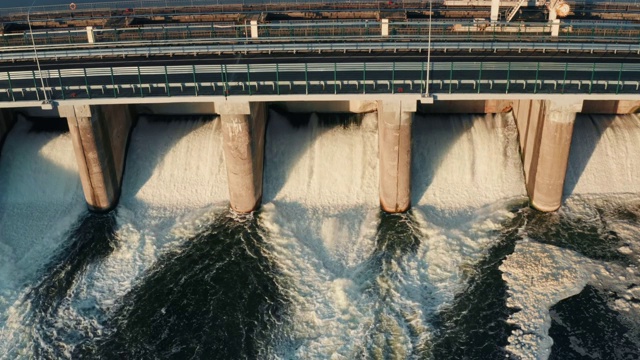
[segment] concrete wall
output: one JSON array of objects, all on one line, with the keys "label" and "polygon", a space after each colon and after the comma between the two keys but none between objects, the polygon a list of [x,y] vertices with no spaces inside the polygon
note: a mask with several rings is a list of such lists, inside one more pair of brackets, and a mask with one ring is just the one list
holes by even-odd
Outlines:
[{"label": "concrete wall", "polygon": [[444,100],[436,101],[431,104],[420,104],[419,111],[425,113],[450,113],[473,114],[498,113],[510,112],[515,101],[509,100],[499,100],[491,99],[489,100]]},{"label": "concrete wall", "polygon": [[533,207],[542,211],[556,211],[560,206],[562,201],[563,189],[570,149],[573,127],[577,113],[582,109],[582,101],[569,101],[557,102],[549,100],[522,100],[514,103],[514,113],[518,127],[521,151],[527,192]]},{"label": "concrete wall", "polygon": [[220,115],[222,125],[224,154],[228,177],[230,204],[233,210],[240,213],[247,213],[253,211],[259,207],[262,200],[264,152],[264,144],[267,116],[266,103],[245,103],[222,102],[215,105],[216,110]]},{"label": "concrete wall", "polygon": [[636,101],[628,100],[585,100],[581,112],[585,113],[594,114],[624,114],[635,113],[640,111],[640,100]]},{"label": "concrete wall", "polygon": [[94,211],[107,211],[115,206],[119,198],[126,154],[128,138],[134,121],[134,117],[130,107],[126,105],[114,105],[92,106],[81,105],[64,107],[59,108],[60,116],[66,117],[72,138],[85,198],[90,209]]},{"label": "concrete wall", "polygon": [[410,208],[411,192],[411,126],[416,107],[416,102],[396,102],[378,101],[379,150],[380,184],[380,203],[383,210],[391,213],[404,212]]},{"label": "concrete wall", "polygon": [[355,100],[346,100],[344,101],[300,101],[278,102],[273,103],[274,105],[284,109],[288,112],[295,113],[309,113],[313,112],[322,113],[363,113],[377,111],[377,101]]},{"label": "concrete wall", "polygon": [[15,121],[12,112],[8,109],[0,109],[0,154],[1,152],[3,143],[6,136],[12,127]]}]

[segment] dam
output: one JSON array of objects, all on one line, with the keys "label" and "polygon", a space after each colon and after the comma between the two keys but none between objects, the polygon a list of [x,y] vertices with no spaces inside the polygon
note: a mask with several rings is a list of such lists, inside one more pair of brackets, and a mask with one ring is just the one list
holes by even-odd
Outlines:
[{"label": "dam", "polygon": [[[131,4],[86,8],[79,1],[72,17],[62,4],[58,12],[33,11],[34,39],[6,26],[0,83],[0,358],[148,358],[159,357],[296,359],[359,358],[424,359],[569,358],[585,354],[620,359],[638,356],[638,292],[640,140],[637,51],[633,3],[599,4],[568,2],[575,13],[549,21],[546,5],[503,1],[493,22],[491,1],[464,4],[429,2],[326,4],[256,4],[210,5],[196,0],[178,9]],[[18,25],[31,12],[18,9],[11,22]],[[596,19],[588,31],[584,22]]]}]

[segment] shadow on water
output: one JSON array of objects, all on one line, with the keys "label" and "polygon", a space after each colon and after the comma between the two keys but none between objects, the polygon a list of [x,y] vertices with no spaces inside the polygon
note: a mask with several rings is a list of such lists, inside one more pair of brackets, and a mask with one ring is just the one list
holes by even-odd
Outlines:
[{"label": "shadow on water", "polygon": [[550,309],[552,322],[549,334],[554,340],[549,360],[568,360],[589,358],[594,359],[637,359],[640,354],[640,350],[628,337],[629,329],[619,321],[618,314],[607,305],[607,297],[615,298],[615,294],[604,294],[588,284],[579,294],[561,301]]},{"label": "shadow on water", "polygon": [[[56,328],[57,312],[63,302],[67,300],[73,290],[74,286],[90,264],[95,263],[109,256],[117,246],[115,210],[105,214],[87,213],[83,214],[77,223],[70,231],[69,240],[44,270],[45,276],[28,294],[26,298],[30,299],[36,332],[36,336],[49,346],[40,348],[36,346],[36,357],[43,358],[58,358],[63,356],[63,350],[55,346],[55,338],[59,338],[70,329],[62,328]],[[42,344],[38,341],[36,345]]]},{"label": "shadow on water", "polygon": [[487,256],[474,267],[474,272],[469,279],[467,289],[456,296],[452,305],[440,312],[434,322],[436,332],[430,358],[437,359],[503,359],[508,356],[504,348],[508,343],[507,339],[514,327],[505,322],[514,311],[506,307],[507,291],[507,286],[502,279],[502,273],[499,268],[505,258],[514,251],[516,242],[520,239],[519,231],[526,222],[526,213],[522,210],[512,209],[517,213],[515,217],[507,221],[501,230],[496,230],[496,236],[502,240],[489,251]]},{"label": "shadow on water", "polygon": [[[360,127],[365,114],[348,113],[291,113],[272,105],[269,112],[270,119],[267,127],[265,147],[265,158],[279,160],[265,162],[265,174],[268,174],[268,183],[265,187],[263,196],[264,202],[272,202],[285,184],[292,169],[313,144],[319,136],[335,127],[349,128],[353,126]],[[283,142],[272,138],[276,136],[280,137],[277,127],[282,125],[272,120],[273,115],[284,118],[290,128],[297,129],[309,128],[315,125],[311,122],[313,114],[317,115],[317,128],[304,132],[298,133],[286,139],[286,148],[271,146],[271,141],[278,145]],[[291,129],[285,129],[286,133],[290,133]]]},{"label": "shadow on water", "polygon": [[573,194],[576,186],[588,164],[602,136],[606,130],[617,117],[614,115],[595,115],[579,114],[576,119],[572,136],[568,166],[563,191],[563,202],[568,197]]},{"label": "shadow on water", "polygon": [[284,321],[288,300],[279,290],[277,269],[264,252],[265,238],[255,218],[235,219],[229,214],[221,214],[213,224],[208,225],[196,236],[185,241],[181,247],[163,255],[141,281],[122,299],[122,303],[110,320],[104,336],[87,341],[75,350],[74,357],[139,359],[154,358],[255,359],[268,357],[273,343],[279,341],[276,327]]}]

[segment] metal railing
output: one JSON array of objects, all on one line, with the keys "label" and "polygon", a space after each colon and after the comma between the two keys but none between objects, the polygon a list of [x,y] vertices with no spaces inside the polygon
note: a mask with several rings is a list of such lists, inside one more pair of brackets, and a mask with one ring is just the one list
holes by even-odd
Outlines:
[{"label": "metal railing", "polygon": [[[42,70],[46,86],[40,87],[36,71],[18,71],[0,72],[0,102],[33,101],[43,99],[45,91],[53,100],[113,98],[133,98],[187,96],[288,95],[381,94],[424,93],[428,85],[430,94],[475,93],[534,94],[638,94],[640,87],[640,64],[618,63],[498,62],[432,62],[430,67],[426,62],[390,62],[386,63],[299,63],[141,66]],[[429,82],[424,81],[427,70],[431,72]]]},{"label": "metal railing", "polygon": [[[154,41],[167,43],[177,39],[182,40],[208,40],[214,42],[236,43],[297,42],[389,41],[417,41],[427,39],[429,23],[424,21],[413,21],[393,22],[389,24],[389,36],[381,36],[381,24],[377,21],[328,21],[315,23],[271,23],[258,25],[258,38],[251,38],[250,24],[237,25],[230,23],[195,24],[94,29],[95,46],[128,46],[137,41]],[[434,21],[431,27],[432,41],[450,41],[467,42],[476,41],[507,42],[511,41],[546,42],[556,41],[590,43],[598,42],[615,43],[640,43],[640,24],[600,23],[561,23],[559,37],[550,37],[551,24],[541,23],[481,25],[468,21]],[[34,31],[34,41],[37,46],[88,44],[87,29],[65,29],[61,30]],[[0,52],[32,50],[30,33],[0,34]]]}]

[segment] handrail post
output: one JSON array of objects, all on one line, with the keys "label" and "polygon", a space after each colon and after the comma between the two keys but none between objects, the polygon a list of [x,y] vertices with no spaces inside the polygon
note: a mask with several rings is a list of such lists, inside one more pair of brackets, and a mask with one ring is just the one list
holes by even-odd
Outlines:
[{"label": "handrail post", "polygon": [[91,99],[90,87],[89,85],[86,68],[87,67],[83,68],[84,77],[86,90],[88,98]]},{"label": "handrail post", "polygon": [[276,83],[277,95],[280,95],[280,91],[279,76],[279,65],[280,64],[276,63]]},{"label": "handrail post", "polygon": [[114,98],[117,98],[117,91],[114,77],[113,68],[114,67],[110,67],[110,75],[112,83],[112,89],[114,94]]},{"label": "handrail post", "polygon": [[537,92],[538,86],[539,72],[540,66],[540,62],[537,62],[536,73],[534,87],[534,94],[538,93]]},{"label": "handrail post", "polygon": [[198,85],[196,77],[196,72],[195,65],[192,65],[192,72],[194,87],[194,95],[197,96],[198,96]]},{"label": "handrail post", "polygon": [[505,94],[506,93],[508,94],[510,86],[510,74],[511,62],[508,62],[507,79],[506,90]]},{"label": "handrail post", "polygon": [[137,66],[137,71],[138,75],[139,85],[140,96],[143,97],[144,97],[142,86],[141,75],[140,66]]},{"label": "handrail post", "polygon": [[167,66],[165,64],[164,68],[165,78],[165,83],[167,95],[168,96],[170,97],[171,96],[170,91],[168,76]]},{"label": "handrail post", "polygon": [[619,74],[616,89],[616,94],[619,94],[619,91],[622,74],[623,68],[624,63],[621,63],[620,66]]},{"label": "handrail post", "polygon": [[11,95],[11,99],[12,98],[14,102],[15,100],[15,95],[14,97],[13,91],[11,79],[10,73],[11,72],[7,71],[7,75],[9,86],[9,90]]},{"label": "handrail post", "polygon": [[564,73],[563,77],[562,92],[563,94],[565,90],[565,88],[566,81],[567,75],[568,63],[565,63]]},{"label": "handrail post", "polygon": [[65,100],[66,98],[65,93],[64,95],[64,90],[62,78],[60,69],[57,69],[58,76],[60,88],[61,88],[62,99]]}]

